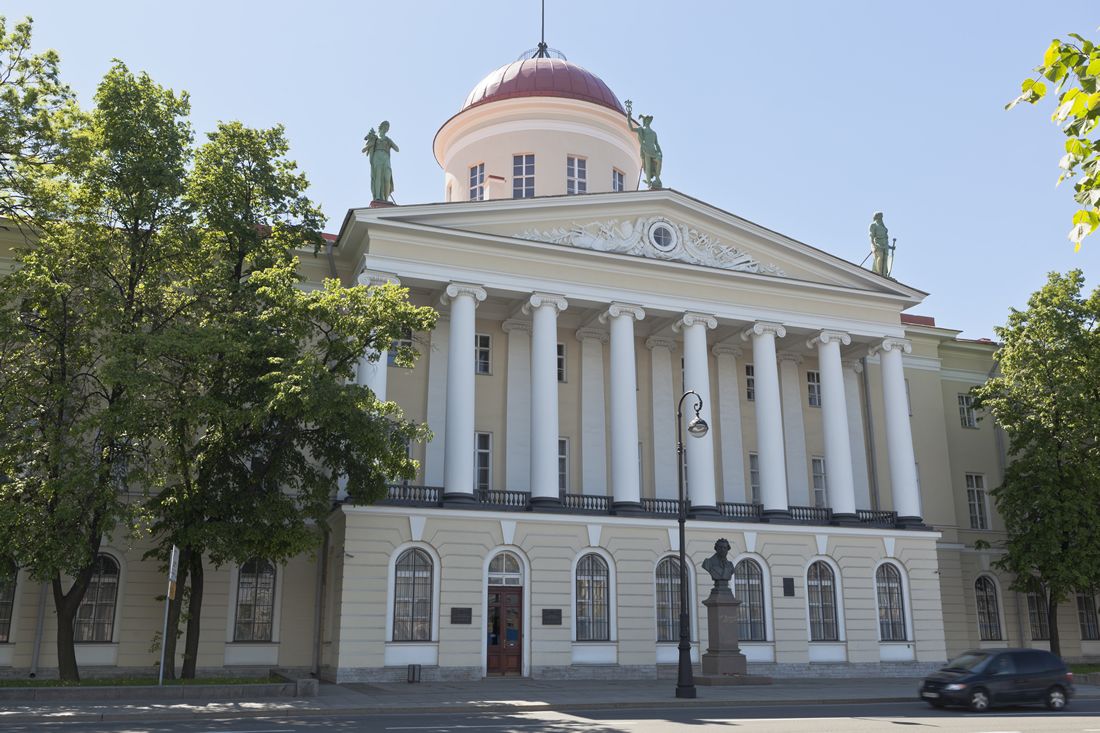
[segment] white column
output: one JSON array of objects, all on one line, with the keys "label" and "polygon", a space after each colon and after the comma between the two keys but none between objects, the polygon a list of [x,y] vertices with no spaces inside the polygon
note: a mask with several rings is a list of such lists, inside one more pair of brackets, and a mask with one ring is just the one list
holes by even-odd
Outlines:
[{"label": "white column", "polygon": [[531,505],[560,505],[558,474],[558,445],[559,433],[557,363],[557,314],[567,308],[567,300],[562,296],[543,293],[533,293],[522,310],[532,316],[531,361]]},{"label": "white column", "polygon": [[472,501],[474,482],[475,381],[475,313],[478,303],[486,298],[486,291],[478,285],[451,283],[446,288],[441,301],[444,305],[450,305],[450,331],[447,378],[445,430],[446,434],[444,469],[444,498],[459,501]]},{"label": "white column", "polygon": [[778,354],[780,374],[782,411],[788,493],[788,500],[792,506],[811,506],[813,502],[810,494],[809,473],[809,462],[807,458],[803,409],[803,389],[798,368],[802,360],[797,354],[787,352]]},{"label": "white column", "polygon": [[911,353],[912,347],[910,340],[896,338],[887,338],[875,349],[881,354],[881,362],[888,456],[894,507],[901,524],[921,525],[921,509],[910,423],[904,379],[903,353]]},{"label": "white column", "polygon": [[428,360],[428,380],[426,414],[426,421],[434,436],[425,447],[424,481],[426,486],[444,487],[444,467],[445,463],[447,390],[450,321],[446,314],[441,314],[434,329],[431,333]]},{"label": "white column", "polygon": [[644,344],[651,350],[651,395],[653,434],[653,470],[655,498],[676,499],[678,492],[677,471],[675,401],[677,397],[674,385],[672,355],[676,348],[676,342],[669,338],[649,337]]},{"label": "white column", "polygon": [[871,509],[870,486],[867,459],[864,424],[859,376],[863,368],[860,360],[848,360],[843,362],[844,381],[849,432],[849,440],[852,458],[853,480],[857,509]]},{"label": "white column", "polygon": [[765,518],[790,516],[787,492],[782,415],[775,339],[784,337],[787,333],[781,323],[757,322],[742,334],[743,339],[752,339],[757,440],[761,498]]},{"label": "white column", "polygon": [[[709,352],[707,346],[707,330],[717,327],[717,320],[713,315],[687,312],[673,325],[673,329],[683,333],[684,345],[684,390],[694,390],[703,403],[699,414],[709,425],[713,425],[712,407],[709,372]],[[716,499],[713,430],[700,438],[690,437],[685,428],[695,414],[694,410],[695,402],[690,396],[683,404],[684,440],[687,462],[687,487],[693,512],[698,513],[716,512]]]},{"label": "white column", "polygon": [[618,512],[640,509],[640,481],[639,472],[636,362],[634,336],[634,321],[644,319],[644,310],[639,306],[613,302],[600,318],[601,322],[609,323],[610,334],[611,414],[611,475],[613,502]]},{"label": "white column", "polygon": [[531,363],[531,323],[510,318],[503,322],[502,327],[507,336],[505,452],[505,485],[509,490],[530,491]]},{"label": "white column", "polygon": [[821,385],[821,403],[824,436],[827,498],[836,519],[852,521],[856,519],[855,496],[843,369],[841,361],[840,346],[851,344],[851,337],[845,332],[824,330],[806,343],[810,348],[817,347]]},{"label": "white column", "polygon": [[604,345],[610,339],[605,331],[590,327],[578,330],[575,334],[581,345],[581,436],[580,445],[571,447],[575,456],[579,450],[581,459],[581,493],[606,496],[608,492],[606,419],[607,409],[605,394]]},{"label": "white column", "polygon": [[[375,349],[366,351],[357,364],[356,377],[357,384],[369,387],[379,401],[386,401],[387,397],[388,353],[388,344]],[[389,283],[400,286],[400,280],[394,273],[371,271],[363,271],[358,277],[358,285],[374,288]]]},{"label": "white column", "polygon": [[752,500],[746,493],[740,403],[740,392],[737,360],[742,356],[741,348],[726,344],[718,344],[711,350],[716,355],[718,384],[719,421],[721,441],[721,456],[723,501],[739,502]]}]

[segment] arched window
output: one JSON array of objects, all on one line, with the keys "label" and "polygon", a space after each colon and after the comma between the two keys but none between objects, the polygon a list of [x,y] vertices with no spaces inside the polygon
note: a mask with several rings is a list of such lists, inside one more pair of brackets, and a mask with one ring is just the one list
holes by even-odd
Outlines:
[{"label": "arched window", "polygon": [[18,568],[12,560],[0,560],[0,643],[10,642],[10,636]]},{"label": "arched window", "polygon": [[735,595],[741,602],[739,609],[739,638],[743,641],[766,641],[765,602],[763,572],[759,563],[750,558],[746,558],[737,563],[734,570]]},{"label": "arched window", "polygon": [[669,556],[662,559],[658,564],[656,570],[656,603],[658,638],[659,642],[677,641],[679,637],[679,618],[681,610],[680,585],[680,564],[678,558]]},{"label": "arched window", "polygon": [[903,589],[901,575],[898,569],[890,563],[883,563],[875,572],[880,636],[880,641],[905,641],[907,636],[905,619]]},{"label": "arched window", "polygon": [[119,581],[119,566],[113,558],[104,554],[99,554],[95,562],[95,569],[85,594],[77,611],[74,623],[74,640],[78,642],[111,642],[113,638],[113,628]]},{"label": "arched window", "polygon": [[609,602],[609,570],[606,561],[598,554],[588,553],[579,560],[576,572],[576,641],[610,641]]},{"label": "arched window", "polygon": [[518,558],[512,552],[502,552],[494,557],[490,562],[488,577],[488,585],[495,586],[523,586],[523,580],[522,567]]},{"label": "arched window", "polygon": [[1002,639],[999,612],[998,594],[994,582],[986,576],[980,576],[975,583],[975,590],[980,637],[984,641],[998,641]]},{"label": "arched window", "polygon": [[807,574],[807,590],[810,620],[810,641],[835,641],[839,640],[836,607],[835,577],[832,569],[825,561],[817,561],[810,565]]},{"label": "arched window", "polygon": [[396,561],[395,569],[393,641],[430,641],[432,630],[431,616],[432,605],[433,568],[431,558],[423,549],[412,548],[403,552]]},{"label": "arched window", "polygon": [[238,573],[237,596],[234,635],[234,642],[270,642],[273,638],[276,572],[272,563],[263,559],[254,559],[248,561],[241,566]]}]

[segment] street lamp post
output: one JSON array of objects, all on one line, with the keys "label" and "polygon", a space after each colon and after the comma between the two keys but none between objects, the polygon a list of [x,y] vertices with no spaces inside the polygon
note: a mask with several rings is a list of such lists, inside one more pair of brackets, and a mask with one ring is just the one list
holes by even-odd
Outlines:
[{"label": "street lamp post", "polygon": [[703,404],[702,398],[693,390],[688,390],[681,396],[677,408],[677,450],[679,507],[678,516],[679,544],[679,588],[680,592],[678,681],[675,694],[677,698],[695,698],[696,694],[690,653],[691,649],[690,635],[688,574],[686,568],[685,527],[687,516],[687,503],[685,495],[684,470],[684,448],[682,436],[683,426],[683,405],[688,396],[694,396],[695,400],[694,410],[695,414],[688,426],[688,434],[699,439],[707,434],[709,427],[700,414]]}]

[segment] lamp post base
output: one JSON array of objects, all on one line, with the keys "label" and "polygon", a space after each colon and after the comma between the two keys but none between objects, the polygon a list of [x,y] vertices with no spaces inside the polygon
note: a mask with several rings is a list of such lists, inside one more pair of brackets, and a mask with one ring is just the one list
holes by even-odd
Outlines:
[{"label": "lamp post base", "polygon": [[697,697],[697,692],[694,685],[688,686],[684,686],[678,685],[676,689],[675,696],[677,698],[689,698],[693,699]]}]

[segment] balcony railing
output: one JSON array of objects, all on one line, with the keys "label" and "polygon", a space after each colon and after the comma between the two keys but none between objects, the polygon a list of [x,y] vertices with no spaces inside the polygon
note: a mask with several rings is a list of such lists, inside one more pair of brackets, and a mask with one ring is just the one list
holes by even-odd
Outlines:
[{"label": "balcony railing", "polygon": [[792,519],[801,522],[812,524],[829,524],[832,520],[832,510],[827,507],[813,507],[791,506],[789,508]]},{"label": "balcony railing", "polygon": [[646,498],[642,498],[641,503],[643,512],[652,514],[663,515],[678,515],[680,503],[678,499],[670,499],[656,498],[652,499]]},{"label": "balcony railing", "polygon": [[439,487],[403,484],[388,485],[388,493],[386,498],[378,503],[412,506],[436,506],[440,505],[442,489]]},{"label": "balcony railing", "polygon": [[608,513],[611,508],[611,503],[609,497],[596,495],[574,494],[565,494],[562,500],[563,506],[567,509],[581,511],[603,513]]},{"label": "balcony railing", "polygon": [[872,526],[889,527],[895,527],[897,519],[897,513],[893,511],[877,510],[857,510],[857,517],[860,523]]},{"label": "balcony railing", "polygon": [[480,490],[476,492],[475,496],[479,504],[516,509],[521,509],[526,510],[529,505],[530,496],[529,492],[504,490]]},{"label": "balcony railing", "polygon": [[761,504],[730,502],[720,502],[717,506],[720,513],[723,517],[736,520],[753,521],[759,521],[762,511]]}]

